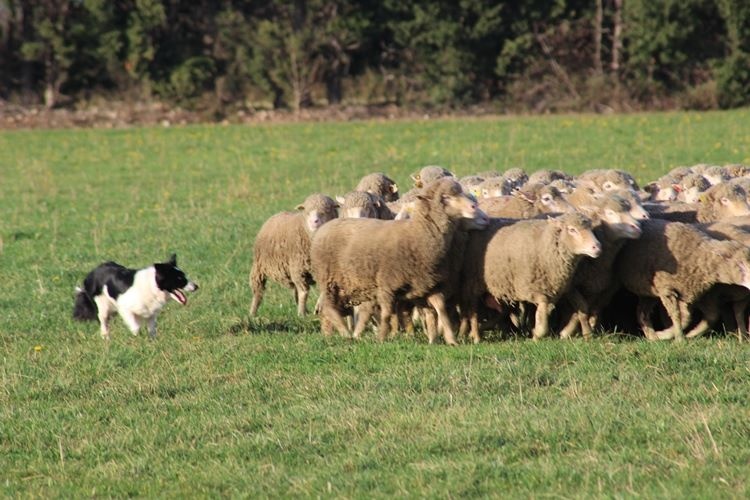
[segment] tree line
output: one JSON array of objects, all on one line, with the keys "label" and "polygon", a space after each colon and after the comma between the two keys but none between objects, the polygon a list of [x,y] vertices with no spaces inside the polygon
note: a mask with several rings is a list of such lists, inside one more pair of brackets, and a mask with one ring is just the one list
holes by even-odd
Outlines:
[{"label": "tree line", "polygon": [[191,105],[267,107],[293,109],[342,103],[461,107],[479,103],[497,103],[509,109],[540,111],[605,107],[664,108],[696,108],[737,107],[750,103],[750,1],[739,0],[349,0],[0,0],[0,98],[26,104],[43,103],[50,107],[101,96],[129,99],[157,98]]}]

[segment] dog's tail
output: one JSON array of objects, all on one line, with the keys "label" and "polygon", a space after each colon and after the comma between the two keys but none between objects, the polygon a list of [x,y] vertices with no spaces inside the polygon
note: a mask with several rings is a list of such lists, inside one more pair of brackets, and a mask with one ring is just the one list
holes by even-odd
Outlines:
[{"label": "dog's tail", "polygon": [[82,288],[76,287],[76,295],[73,313],[73,318],[80,321],[92,321],[97,319],[97,309],[96,305],[88,294]]}]

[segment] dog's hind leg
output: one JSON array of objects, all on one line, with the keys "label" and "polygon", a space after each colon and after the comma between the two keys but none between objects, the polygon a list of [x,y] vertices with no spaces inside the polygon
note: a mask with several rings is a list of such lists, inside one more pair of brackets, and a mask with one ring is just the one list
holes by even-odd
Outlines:
[{"label": "dog's hind leg", "polygon": [[109,309],[109,301],[103,296],[99,296],[94,298],[97,308],[97,315],[100,326],[100,334],[104,340],[110,340],[109,331],[109,320],[112,312]]}]

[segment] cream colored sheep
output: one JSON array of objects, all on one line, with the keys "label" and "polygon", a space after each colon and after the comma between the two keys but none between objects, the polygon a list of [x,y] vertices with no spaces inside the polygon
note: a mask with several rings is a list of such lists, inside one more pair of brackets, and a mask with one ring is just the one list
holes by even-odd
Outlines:
[{"label": "cream colored sheep", "polygon": [[[313,238],[311,253],[313,275],[321,287],[323,326],[327,334],[327,321],[343,335],[348,335],[349,331],[341,313],[355,305],[375,301],[380,309],[379,339],[384,340],[390,332],[390,319],[398,299],[409,302],[423,301],[436,309],[439,319],[446,327],[443,335],[447,344],[456,344],[455,338],[442,293],[438,291],[454,263],[445,259],[462,218],[471,219],[480,224],[486,224],[486,217],[473,200],[464,194],[459,184],[454,179],[441,179],[426,187],[423,193],[417,195],[416,206],[407,220],[384,221],[369,219],[341,219],[324,225]],[[364,329],[367,319],[363,313],[358,320],[353,335],[358,336]]]},{"label": "cream colored sheep", "polygon": [[307,197],[303,203],[297,207],[298,212],[282,212],[270,217],[262,226],[255,238],[252,269],[250,275],[250,283],[253,293],[250,315],[255,315],[261,303],[268,278],[294,290],[294,295],[297,306],[297,311],[300,316],[306,314],[306,303],[310,286],[314,283],[310,266],[310,247],[311,235],[327,222],[337,217],[337,204],[330,197],[320,194],[314,194]]}]

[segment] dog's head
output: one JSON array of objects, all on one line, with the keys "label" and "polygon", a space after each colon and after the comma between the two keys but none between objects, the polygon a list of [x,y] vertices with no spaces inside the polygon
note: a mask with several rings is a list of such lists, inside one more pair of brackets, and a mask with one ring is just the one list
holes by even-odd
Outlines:
[{"label": "dog's head", "polygon": [[184,272],[177,267],[176,254],[172,254],[168,262],[154,264],[157,288],[169,293],[172,298],[184,305],[188,302],[185,292],[191,292],[198,289],[198,285],[187,278]]}]

